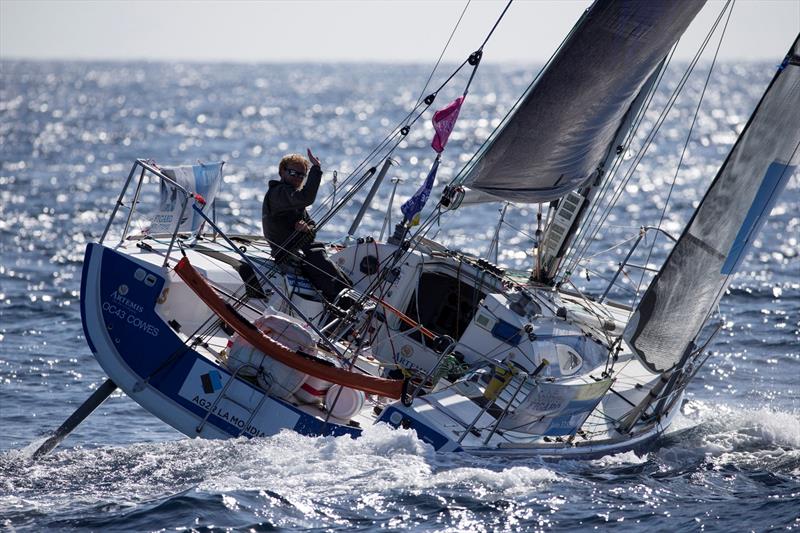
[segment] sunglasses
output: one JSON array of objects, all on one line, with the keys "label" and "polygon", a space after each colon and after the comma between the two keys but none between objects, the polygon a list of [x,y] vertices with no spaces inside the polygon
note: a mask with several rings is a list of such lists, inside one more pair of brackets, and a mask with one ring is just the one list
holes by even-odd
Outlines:
[{"label": "sunglasses", "polygon": [[287,169],[286,172],[289,176],[294,177],[299,177],[304,178],[306,177],[306,173],[302,171],[298,171],[293,169]]}]

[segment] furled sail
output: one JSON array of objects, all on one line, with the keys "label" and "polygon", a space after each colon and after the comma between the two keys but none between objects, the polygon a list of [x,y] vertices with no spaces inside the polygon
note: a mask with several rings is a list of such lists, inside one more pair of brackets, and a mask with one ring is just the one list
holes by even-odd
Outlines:
[{"label": "furled sail", "polygon": [[800,36],[786,58],[667,260],[646,291],[623,336],[645,365],[653,371],[665,371],[675,366],[699,333],[704,323],[726,289],[730,280],[769,213],[775,200],[800,163]]},{"label": "furled sail", "polygon": [[545,202],[561,197],[597,176],[597,168],[605,159],[629,108],[652,73],[705,3],[694,0],[652,1],[648,0],[597,0],[586,12],[538,80],[530,89],[514,112],[500,128],[464,178],[463,184],[498,198],[518,202]]}]

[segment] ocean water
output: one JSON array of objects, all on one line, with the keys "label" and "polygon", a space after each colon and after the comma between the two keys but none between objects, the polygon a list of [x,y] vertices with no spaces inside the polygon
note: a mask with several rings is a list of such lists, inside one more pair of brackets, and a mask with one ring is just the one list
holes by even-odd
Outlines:
[{"label": "ocean water", "polygon": [[[501,460],[435,453],[409,431],[368,428],[361,439],[304,437],[288,432],[262,439],[217,442],[186,439],[117,392],[48,457],[33,463],[31,453],[105,378],[83,339],[78,302],[83,247],[100,236],[133,159],[142,156],[166,165],[223,159],[227,161],[217,217],[231,231],[258,231],[261,198],[282,154],[313,148],[328,171],[319,198],[332,193],[331,170],[338,169],[340,182],[412,107],[429,72],[427,65],[282,65],[54,62],[0,62],[0,522],[0,529],[12,531],[75,530],[426,530],[473,531],[615,528],[623,531],[800,529],[800,179],[792,178],[720,307],[725,326],[710,347],[713,355],[691,386],[683,412],[658,448],[641,457],[630,453],[589,461]],[[642,224],[657,224],[672,181],[676,181],[662,227],[677,235],[707,187],[775,71],[776,63],[722,63],[715,69],[680,169],[676,169],[705,76],[705,67],[698,68],[587,255],[592,259],[575,270],[574,282],[599,291]],[[445,153],[434,197],[482,142],[531,80],[538,66],[483,65]],[[460,208],[433,230],[439,240],[473,254],[484,254],[494,231],[499,205]],[[429,113],[399,148],[391,177],[402,178],[398,201],[413,193],[433,161]],[[533,207],[511,206],[501,233],[500,264],[525,269],[536,221]],[[325,231],[329,239],[341,238],[359,205],[354,202]],[[630,270],[612,294],[625,302],[639,283],[639,272]],[[376,207],[367,213],[362,233],[378,235],[385,213]],[[665,239],[656,240],[649,262],[657,267],[670,249]],[[654,124],[668,93],[659,93],[645,122]],[[433,106],[442,106],[461,92],[461,78]],[[673,88],[685,65],[676,65],[665,78],[665,87]],[[388,205],[388,179],[374,206]]]}]

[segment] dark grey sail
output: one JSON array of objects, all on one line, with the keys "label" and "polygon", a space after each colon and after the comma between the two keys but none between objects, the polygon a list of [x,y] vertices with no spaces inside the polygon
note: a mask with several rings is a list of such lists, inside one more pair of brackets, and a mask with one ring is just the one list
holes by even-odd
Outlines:
[{"label": "dark grey sail", "polygon": [[464,178],[463,184],[498,198],[520,202],[544,202],[559,198],[597,177],[598,167],[606,158],[632,104],[652,74],[705,3],[697,0],[597,0],[585,13],[541,76],[524,97],[517,109],[499,130]]},{"label": "dark grey sail", "polygon": [[648,288],[624,333],[624,338],[649,370],[660,372],[673,368],[690,346],[721,297],[780,193],[800,162],[800,37],[798,37],[683,233],[665,263]]}]

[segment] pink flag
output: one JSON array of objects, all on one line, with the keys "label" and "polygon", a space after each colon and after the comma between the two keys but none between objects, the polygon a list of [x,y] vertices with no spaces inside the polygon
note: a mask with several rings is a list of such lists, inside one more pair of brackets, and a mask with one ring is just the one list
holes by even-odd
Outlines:
[{"label": "pink flag", "polygon": [[465,96],[461,96],[448,105],[444,108],[434,113],[432,121],[435,131],[436,132],[431,146],[438,154],[443,151],[457,119]]}]

